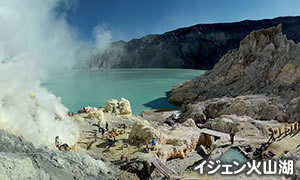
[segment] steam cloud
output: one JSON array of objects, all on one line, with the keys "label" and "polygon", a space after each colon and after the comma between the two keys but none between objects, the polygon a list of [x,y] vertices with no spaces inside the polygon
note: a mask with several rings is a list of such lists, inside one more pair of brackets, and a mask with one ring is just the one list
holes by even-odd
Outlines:
[{"label": "steam cloud", "polygon": [[[76,34],[68,24],[63,16],[58,16],[54,11],[57,6],[63,0],[1,0],[0,3],[0,103],[0,128],[18,135],[21,135],[38,145],[49,145],[53,146],[55,136],[59,135],[62,141],[72,145],[77,139],[79,135],[79,130],[77,126],[67,115],[68,109],[61,104],[61,100],[40,86],[41,80],[46,80],[48,71],[73,67],[84,55],[78,55],[82,46],[86,46],[86,44],[76,39]],[[95,29],[96,42],[102,46],[104,42],[107,42],[111,36],[105,32]],[[101,40],[101,36],[104,32],[104,41]],[[68,3],[68,1],[64,0],[63,3]]]},{"label": "steam cloud", "polygon": [[99,25],[94,28],[93,36],[94,34],[95,41],[94,50],[93,54],[103,54],[106,49],[111,48],[110,45],[112,40],[112,36],[110,32],[107,30],[106,29],[104,25]]}]

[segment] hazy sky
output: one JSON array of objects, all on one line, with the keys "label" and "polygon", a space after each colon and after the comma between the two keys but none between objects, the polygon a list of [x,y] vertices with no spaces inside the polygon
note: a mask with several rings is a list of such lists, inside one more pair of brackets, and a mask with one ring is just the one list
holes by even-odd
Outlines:
[{"label": "hazy sky", "polygon": [[183,27],[201,23],[233,22],[248,19],[257,20],[255,19],[271,18],[279,16],[293,16],[300,15],[300,0],[77,0],[77,4],[69,9],[66,13],[67,21],[76,28],[81,38],[91,40],[94,27],[98,25],[111,32],[112,36],[112,40],[129,40],[133,38],[139,38],[145,35],[161,33]]}]

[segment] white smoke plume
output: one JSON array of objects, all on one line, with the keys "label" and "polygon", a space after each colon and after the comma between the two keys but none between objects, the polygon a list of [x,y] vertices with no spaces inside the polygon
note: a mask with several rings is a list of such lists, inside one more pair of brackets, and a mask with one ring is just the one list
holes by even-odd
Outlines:
[{"label": "white smoke plume", "polygon": [[[68,109],[61,104],[61,100],[45,89],[40,87],[40,81],[46,79],[48,71],[72,67],[76,62],[78,55],[77,53],[84,44],[76,39],[76,34],[68,24],[63,16],[58,16],[54,10],[62,0],[1,0],[0,3],[0,128],[18,135],[21,135],[30,140],[37,145],[49,145],[53,146],[55,136],[59,135],[61,140],[71,145],[75,143],[79,135],[79,130],[77,126],[67,115]],[[66,3],[69,2],[65,0],[62,2]]]},{"label": "white smoke plume", "polygon": [[100,54],[104,53],[105,50],[110,47],[112,41],[112,37],[111,33],[107,29],[105,26],[106,25],[99,25],[95,27],[93,33],[95,40],[95,44],[92,46],[96,47],[93,49],[95,50],[94,54]]},{"label": "white smoke plume", "polygon": [[[85,59],[85,61],[81,61],[76,65],[78,66],[89,69],[94,69],[92,64],[95,59],[95,58],[100,57],[107,51],[111,51],[116,52],[113,54],[116,54],[121,53],[120,46],[119,49],[113,46],[112,43],[112,34],[104,24],[100,24],[93,28],[93,36],[95,41],[92,43],[84,43],[84,44],[81,48],[80,52],[78,55],[79,59]],[[96,71],[98,69],[97,65],[96,63],[95,67]]]}]

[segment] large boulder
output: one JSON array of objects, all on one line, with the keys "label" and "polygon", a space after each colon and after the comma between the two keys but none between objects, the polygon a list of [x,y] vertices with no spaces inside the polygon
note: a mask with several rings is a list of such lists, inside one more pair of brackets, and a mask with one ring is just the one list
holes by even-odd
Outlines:
[{"label": "large boulder", "polygon": [[241,122],[234,121],[230,115],[228,119],[228,117],[223,117],[219,118],[211,119],[205,123],[202,127],[205,128],[211,129],[217,131],[228,133],[234,132],[238,132],[240,130],[239,127],[239,123]]},{"label": "large boulder", "polygon": [[119,105],[120,115],[132,114],[132,111],[131,106],[129,101],[124,98],[120,98],[122,99],[120,100]]},{"label": "large boulder", "polygon": [[106,101],[105,105],[104,106],[104,110],[107,112],[111,113],[115,113],[115,112],[118,108],[118,100],[116,99],[111,99],[113,100]]},{"label": "large boulder", "polygon": [[182,125],[188,127],[197,128],[197,127],[194,120],[190,118],[188,119],[184,122],[183,121]]},{"label": "large boulder", "polygon": [[103,107],[105,112],[111,113],[115,115],[131,115],[132,113],[132,111],[131,106],[129,101],[124,98],[120,98],[122,99],[119,101],[115,99],[114,99],[107,101],[106,102],[104,107]]},{"label": "large boulder", "polygon": [[201,145],[202,141],[199,140],[201,135],[202,137],[203,135],[196,126],[192,119],[186,121],[184,125],[180,127],[173,126],[172,128],[160,126],[155,128],[150,126],[150,124],[146,121],[143,122],[141,121],[134,124],[131,131],[129,135],[129,140],[133,143],[140,145],[145,143],[150,143],[153,137],[155,137],[158,145],[158,149],[159,149],[157,154],[163,161],[167,161],[168,159],[177,158],[185,158],[189,153],[197,148],[197,146]]},{"label": "large boulder", "polygon": [[180,158],[182,159],[186,157],[188,152],[187,153],[187,148],[184,146],[167,146],[159,150],[157,154],[160,159],[165,162],[166,161],[169,159]]},{"label": "large boulder", "polygon": [[104,121],[104,114],[102,110],[99,110],[95,111],[89,112],[87,117],[90,119],[96,119],[97,120]]},{"label": "large boulder", "polygon": [[152,139],[154,137],[159,137],[159,133],[145,121],[143,122],[136,122],[133,126],[129,135],[129,137],[128,137],[131,143],[139,144],[143,144],[145,141],[149,143]]}]

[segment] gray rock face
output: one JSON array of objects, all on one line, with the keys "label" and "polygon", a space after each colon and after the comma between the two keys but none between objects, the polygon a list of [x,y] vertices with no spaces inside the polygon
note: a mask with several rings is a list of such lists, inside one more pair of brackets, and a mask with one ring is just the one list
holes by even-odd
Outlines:
[{"label": "gray rock face", "polygon": [[[250,21],[249,20],[233,23],[209,24],[201,24],[168,32],[161,35],[149,35],[138,39],[134,39],[128,42],[121,41],[112,43],[110,47],[102,54],[91,59],[89,63],[85,66],[89,69],[112,68],[182,68],[205,69],[212,69],[213,67],[228,50],[238,48],[240,42],[246,35],[255,30],[275,26],[281,23],[283,24],[283,33],[287,35],[288,38],[298,42],[300,41],[300,31],[298,31],[300,24],[300,17],[281,17],[270,20]],[[262,39],[262,41],[266,41],[268,39]],[[272,49],[272,46],[267,47]]]},{"label": "gray rock face", "polygon": [[[266,106],[263,105],[259,113],[261,119],[276,119],[282,121],[288,121],[300,120],[300,107],[299,103],[300,89],[300,44],[295,44],[292,40],[288,40],[286,36],[281,33],[281,25],[277,25],[279,26],[252,32],[241,42],[239,48],[228,52],[221,58],[220,62],[216,64],[213,70],[207,72],[202,76],[191,81],[177,86],[173,88],[169,96],[169,101],[178,104],[189,104],[214,98],[231,97],[235,97],[243,95],[264,94],[269,97],[277,97],[269,99]],[[249,108],[245,113],[239,115],[248,115],[252,118]],[[224,101],[221,109],[228,105],[228,101]],[[240,106],[236,105],[238,109],[245,105],[246,101]],[[257,100],[251,104],[257,104],[261,103]]]},{"label": "gray rock face", "polygon": [[185,106],[183,110],[184,114],[184,119],[192,118],[197,123],[205,123],[207,119],[214,119],[220,117],[224,115],[230,115],[234,114],[238,116],[246,116],[250,117],[254,119],[267,120],[273,120],[275,119],[280,120],[281,116],[284,112],[284,108],[282,107],[280,98],[270,97],[263,95],[249,95],[245,96],[238,96],[234,98],[230,98],[226,97],[210,99],[210,100],[192,103]]},{"label": "gray rock face", "polygon": [[120,165],[120,169],[122,169],[122,170],[137,174],[140,179],[149,179],[150,176],[154,169],[153,165],[151,168],[151,162],[149,161],[143,160],[136,158],[137,159],[133,159],[129,162],[128,163],[124,162]]},{"label": "gray rock face", "polygon": [[56,150],[52,150],[46,147],[42,148],[36,148],[34,145],[23,138],[8,133],[0,129],[0,145],[1,143],[0,152],[0,179],[71,179],[100,179],[114,179],[112,175],[116,175],[112,168],[107,167],[101,160],[96,160],[84,153],[78,153],[71,151],[65,152]]},{"label": "gray rock face", "polygon": [[1,153],[0,158],[0,179],[46,179],[50,179],[50,176],[43,171],[35,168],[33,164],[31,159],[27,157],[19,157],[21,156],[16,157],[13,155],[2,155]]}]

